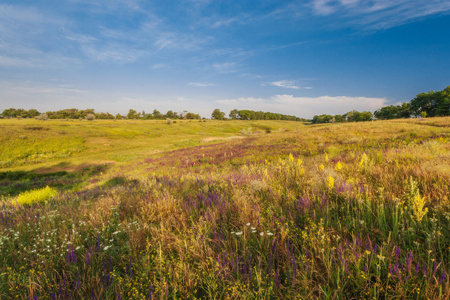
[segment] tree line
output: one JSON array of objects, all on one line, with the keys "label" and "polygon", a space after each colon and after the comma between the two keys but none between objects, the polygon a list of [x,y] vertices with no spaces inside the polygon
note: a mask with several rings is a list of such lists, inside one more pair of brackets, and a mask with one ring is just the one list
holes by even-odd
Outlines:
[{"label": "tree line", "polygon": [[399,105],[391,105],[380,108],[373,113],[365,111],[363,112],[359,112],[354,110],[343,115],[328,115],[324,114],[314,116],[312,122],[314,124],[322,123],[345,122],[351,122],[368,121],[376,119],[382,120],[417,117],[427,117],[450,116],[450,85],[442,91],[430,91],[426,93],[420,93],[413,99],[409,103],[405,102]]},{"label": "tree line", "polygon": [[10,108],[11,109],[5,109],[0,115],[3,118],[27,118],[50,119],[147,119],[159,119],[163,120],[168,118],[173,119],[201,119],[201,115],[185,111],[178,113],[170,110],[165,114],[160,113],[156,108],[152,113],[138,112],[131,108],[126,115],[117,114],[113,115],[107,112],[96,113],[94,109],[79,110],[74,108],[55,111],[48,111],[45,113],[41,113],[35,109],[30,109],[30,110]]},{"label": "tree line", "polygon": [[[229,118],[235,120],[277,120],[300,121],[308,121],[305,119],[299,118],[295,116],[276,113],[259,111],[246,110],[242,110],[232,109],[229,114]],[[220,111],[220,109],[214,109],[211,115],[212,119],[222,120],[226,119],[225,113]]]},{"label": "tree line", "polygon": [[[442,91],[432,91],[425,93],[420,93],[408,103],[403,103],[399,105],[391,105],[380,108],[373,113],[367,111],[361,112],[354,110],[342,115],[326,115],[328,114],[315,115],[312,120],[303,119],[295,116],[269,112],[232,109],[229,114],[229,119],[238,120],[269,120],[310,121],[314,124],[324,123],[345,122],[353,122],[368,121],[376,119],[384,120],[401,118],[422,117],[450,116],[450,85]],[[92,109],[79,110],[74,108],[55,111],[49,111],[45,113],[41,113],[35,109],[30,110],[10,108],[5,110],[0,114],[0,118],[23,118],[54,119],[141,119],[149,120],[152,119],[201,119],[200,114],[184,111],[179,113],[169,110],[164,114],[155,109],[150,114],[143,111],[139,112],[131,108],[126,115],[105,113],[101,112],[97,113]],[[227,119],[226,114],[218,109],[214,109],[211,115],[211,119],[222,120]]]}]

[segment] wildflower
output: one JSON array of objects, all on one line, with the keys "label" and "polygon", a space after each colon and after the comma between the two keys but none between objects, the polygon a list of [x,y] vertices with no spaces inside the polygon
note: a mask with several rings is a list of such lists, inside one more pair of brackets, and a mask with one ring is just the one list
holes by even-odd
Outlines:
[{"label": "wildflower", "polygon": [[241,231],[239,232],[234,233],[237,235],[242,235],[244,233]]},{"label": "wildflower", "polygon": [[327,181],[328,189],[332,190],[330,189],[334,188],[334,179],[330,176],[327,177]]},{"label": "wildflower", "polygon": [[323,171],[324,169],[324,165],[322,164],[318,167],[319,171]]},{"label": "wildflower", "polygon": [[231,234],[235,234],[234,230],[233,232],[232,230]]},{"label": "wildflower", "polygon": [[343,167],[342,163],[339,161],[338,162],[335,167],[335,169],[336,171],[340,171]]},{"label": "wildflower", "polygon": [[250,226],[250,223],[245,224],[248,226]]},{"label": "wildflower", "polygon": [[264,232],[261,232],[260,235],[263,236],[264,234]]},{"label": "wildflower", "polygon": [[105,251],[111,247],[112,246],[105,246],[104,249]]},{"label": "wildflower", "polygon": [[272,236],[273,234],[274,233],[268,232],[267,235]]},{"label": "wildflower", "polygon": [[290,153],[288,158],[289,162],[294,162],[294,158],[292,154]]}]

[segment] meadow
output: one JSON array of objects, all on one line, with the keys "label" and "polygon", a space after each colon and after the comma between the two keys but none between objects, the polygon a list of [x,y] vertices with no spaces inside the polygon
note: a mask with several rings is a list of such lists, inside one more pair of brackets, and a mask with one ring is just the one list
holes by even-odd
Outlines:
[{"label": "meadow", "polygon": [[284,121],[179,121],[170,125],[163,121],[124,120],[114,121],[74,121],[0,120],[0,299],[378,299],[450,299],[450,141],[450,117],[315,125]]}]

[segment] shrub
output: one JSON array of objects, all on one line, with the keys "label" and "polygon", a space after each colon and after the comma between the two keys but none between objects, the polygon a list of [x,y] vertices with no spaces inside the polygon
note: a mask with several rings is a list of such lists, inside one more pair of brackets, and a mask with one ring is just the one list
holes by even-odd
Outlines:
[{"label": "shrub", "polygon": [[90,113],[88,114],[87,114],[85,118],[87,119],[85,120],[94,120],[95,119],[95,115]]},{"label": "shrub", "polygon": [[44,121],[47,120],[48,120],[48,115],[45,113],[43,113],[35,117],[35,119]]},{"label": "shrub", "polygon": [[170,125],[171,124],[174,122],[169,118],[166,119],[166,124]]},{"label": "shrub", "polygon": [[29,191],[20,194],[14,199],[12,200],[13,204],[22,205],[31,205],[37,203],[41,203],[45,202],[58,195],[58,191],[55,189],[51,188],[47,185],[45,188]]}]

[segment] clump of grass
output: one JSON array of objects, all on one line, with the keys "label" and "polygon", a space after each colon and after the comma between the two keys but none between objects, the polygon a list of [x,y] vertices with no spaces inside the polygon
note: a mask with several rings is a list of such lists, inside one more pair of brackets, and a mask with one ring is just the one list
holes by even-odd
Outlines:
[{"label": "clump of grass", "polygon": [[59,192],[55,189],[51,188],[47,185],[45,188],[29,191],[19,194],[12,202],[13,204],[22,205],[30,205],[38,203],[42,203],[46,202],[52,198],[57,196]]}]

